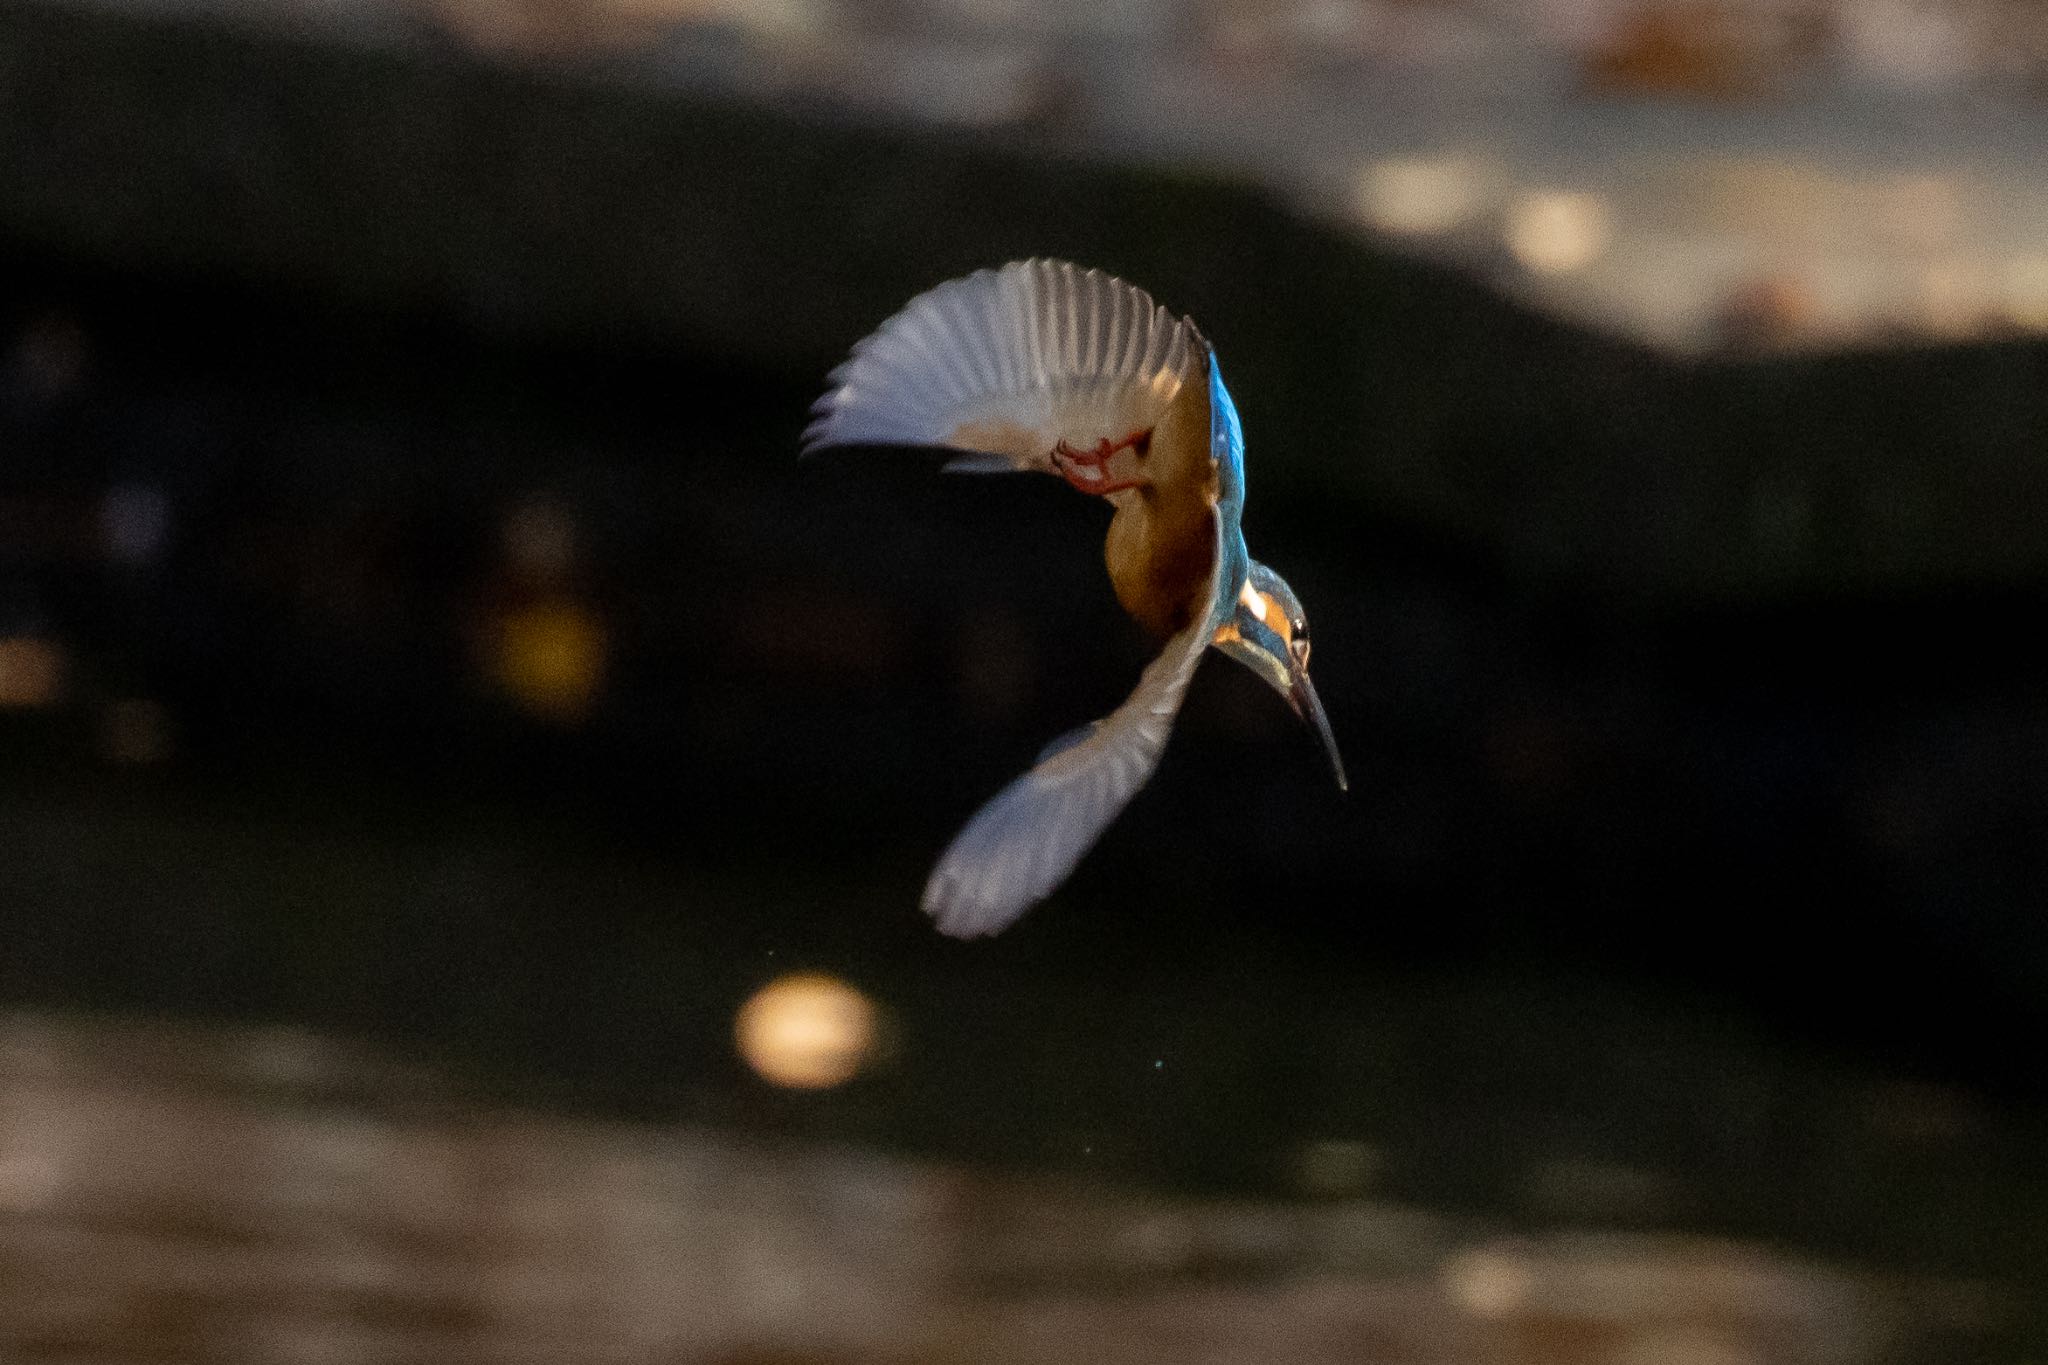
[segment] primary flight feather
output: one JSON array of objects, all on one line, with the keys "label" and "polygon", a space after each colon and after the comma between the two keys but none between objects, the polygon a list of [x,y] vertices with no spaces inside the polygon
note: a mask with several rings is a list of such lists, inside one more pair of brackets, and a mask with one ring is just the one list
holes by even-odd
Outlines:
[{"label": "primary flight feather", "polygon": [[1242,536],[1243,442],[1237,414],[1205,337],[1138,288],[1105,274],[1060,261],[1032,260],[976,272],[924,292],[859,344],[833,374],[805,438],[805,452],[840,445],[937,446],[957,452],[945,468],[967,472],[1036,471],[1054,474],[1115,507],[1104,551],[1112,583],[1123,607],[1165,646],[1118,709],[1048,746],[1036,765],[983,805],[943,854],[924,891],[924,907],[943,932],[965,938],[999,932],[1058,886],[1156,768],[1195,667],[1211,646],[1258,672],[1317,730],[1340,788],[1346,783],[1335,742],[1308,674],[1308,628],[1299,602],[1278,575],[1249,557]]}]

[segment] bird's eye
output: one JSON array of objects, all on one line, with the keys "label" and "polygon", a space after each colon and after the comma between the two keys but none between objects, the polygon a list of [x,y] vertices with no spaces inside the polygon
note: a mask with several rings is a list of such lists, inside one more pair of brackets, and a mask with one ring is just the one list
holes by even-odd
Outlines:
[{"label": "bird's eye", "polygon": [[1298,664],[1305,667],[1309,659],[1310,645],[1305,624],[1296,624],[1292,631],[1290,644],[1291,650]]}]

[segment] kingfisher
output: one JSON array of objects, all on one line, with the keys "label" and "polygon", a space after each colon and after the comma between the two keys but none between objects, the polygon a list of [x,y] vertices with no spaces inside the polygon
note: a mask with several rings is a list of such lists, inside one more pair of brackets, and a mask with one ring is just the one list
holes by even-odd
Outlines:
[{"label": "kingfisher", "polygon": [[1198,662],[1212,647],[1264,678],[1318,734],[1339,790],[1348,786],[1336,742],[1309,673],[1310,633],[1300,601],[1276,572],[1249,557],[1240,525],[1245,493],[1241,422],[1209,343],[1196,326],[1121,279],[1063,261],[1034,258],[974,272],[923,292],[859,343],[831,374],[804,438],[804,453],[837,446],[936,446],[950,452],[949,472],[1046,472],[1113,506],[1104,554],[1117,601],[1163,647],[1120,707],[1050,743],[1032,768],[983,805],[942,854],[925,888],[922,907],[947,935],[966,938],[997,934],[1057,888],[1156,769]]}]

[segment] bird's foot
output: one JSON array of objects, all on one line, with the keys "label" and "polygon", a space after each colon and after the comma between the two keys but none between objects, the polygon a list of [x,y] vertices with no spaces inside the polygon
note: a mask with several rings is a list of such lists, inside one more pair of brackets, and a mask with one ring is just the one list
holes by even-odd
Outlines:
[{"label": "bird's foot", "polygon": [[1137,473],[1138,462],[1148,453],[1151,431],[1147,428],[1116,441],[1102,437],[1092,450],[1076,451],[1064,440],[1058,442],[1051,453],[1051,460],[1056,471],[1074,487],[1085,493],[1103,495],[1144,485],[1148,482]]}]

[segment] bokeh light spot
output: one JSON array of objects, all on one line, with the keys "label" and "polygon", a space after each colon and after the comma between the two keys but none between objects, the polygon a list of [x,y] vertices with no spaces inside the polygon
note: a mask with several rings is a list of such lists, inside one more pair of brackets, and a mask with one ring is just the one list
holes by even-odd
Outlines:
[{"label": "bokeh light spot", "polygon": [[517,507],[506,519],[502,529],[504,549],[512,564],[536,581],[548,584],[560,582],[570,573],[577,559],[578,533],[575,520],[565,509],[546,499],[536,498]]},{"label": "bokeh light spot", "polygon": [[1356,210],[1367,223],[1383,231],[1405,235],[1426,235],[1448,231],[1467,219],[1477,207],[1480,192],[1472,166],[1456,158],[1391,158],[1370,164],[1360,173],[1355,192]]},{"label": "bokeh light spot", "polygon": [[101,504],[101,532],[106,555],[117,563],[132,567],[148,566],[160,558],[172,527],[173,511],[169,498],[158,488],[141,482],[117,485],[107,492]]},{"label": "bokeh light spot", "polygon": [[1466,1312],[1484,1319],[1506,1318],[1522,1310],[1528,1303],[1534,1284],[1533,1272],[1523,1258],[1497,1250],[1480,1249],[1463,1253],[1448,1260],[1441,1269],[1441,1285],[1447,1297]]},{"label": "bokeh light spot", "polygon": [[878,1012],[872,1001],[856,988],[827,974],[803,973],[781,977],[767,984],[741,1007],[735,1023],[735,1041],[742,1057],[762,1078],[778,1086],[807,1089],[829,1088],[850,1080],[872,1055],[878,1033]]},{"label": "bokeh light spot", "polygon": [[1606,249],[1611,233],[1610,214],[1605,200],[1596,194],[1564,192],[1544,192],[1525,195],[1511,209],[1505,229],[1505,241],[1517,261],[1536,274],[1564,274],[1582,269],[1593,262]]},{"label": "bokeh light spot", "polygon": [[102,751],[111,762],[132,765],[147,765],[162,762],[171,755],[172,742],[169,716],[161,704],[143,697],[113,701],[103,710],[100,729]]},{"label": "bokeh light spot", "polygon": [[35,709],[53,705],[62,693],[68,663],[65,651],[57,642],[35,636],[0,637],[0,709]]},{"label": "bokeh light spot", "polygon": [[602,683],[607,649],[606,633],[601,623],[580,604],[569,598],[548,598],[516,611],[502,622],[495,666],[500,683],[521,708],[540,717],[566,722],[578,720],[587,712]]}]

